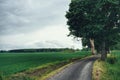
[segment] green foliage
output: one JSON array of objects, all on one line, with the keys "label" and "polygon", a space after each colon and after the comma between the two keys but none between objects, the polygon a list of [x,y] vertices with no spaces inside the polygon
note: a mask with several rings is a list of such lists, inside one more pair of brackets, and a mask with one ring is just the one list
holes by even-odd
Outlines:
[{"label": "green foliage", "polygon": [[69,25],[70,35],[73,35],[77,37],[89,38],[93,38],[97,36],[96,35],[95,33],[99,32],[97,30],[101,29],[102,28],[96,25],[98,23],[94,23],[96,22],[95,19],[96,21],[95,17],[96,19],[96,13],[92,11],[95,11],[96,9],[95,5],[93,4],[97,4],[97,0],[96,1],[84,0],[75,0],[73,1],[72,1],[70,5],[69,10],[66,15],[66,17],[68,20],[67,24]]},{"label": "green foliage", "polygon": [[111,47],[112,50],[120,50],[120,42],[117,43],[117,44]]},{"label": "green foliage", "polygon": [[9,76],[9,75],[24,71],[28,69],[33,68],[35,67],[44,65],[50,63],[60,62],[68,60],[74,58],[79,58],[84,57],[88,55],[90,55],[90,53],[88,52],[83,51],[85,52],[68,53],[56,52],[50,52],[34,53],[1,53],[0,56],[0,71],[3,73],[1,74],[5,76]]},{"label": "green foliage", "polygon": [[76,36],[76,37],[91,38],[95,38],[97,39],[98,37],[102,39],[107,38],[108,41],[108,38],[116,37],[111,35],[114,35],[112,34],[117,35],[116,33],[119,32],[118,26],[119,28],[120,22],[117,20],[120,20],[120,1],[118,0],[110,1],[112,0],[96,0],[92,1],[88,0],[75,0],[73,1],[72,1],[70,5],[69,10],[66,15],[66,16],[68,20],[68,22],[67,22],[70,27],[69,26],[70,34]]},{"label": "green foliage", "polygon": [[89,39],[83,38],[82,39],[82,43],[83,47],[86,47],[86,45],[89,49],[91,47],[90,44],[90,43]]}]

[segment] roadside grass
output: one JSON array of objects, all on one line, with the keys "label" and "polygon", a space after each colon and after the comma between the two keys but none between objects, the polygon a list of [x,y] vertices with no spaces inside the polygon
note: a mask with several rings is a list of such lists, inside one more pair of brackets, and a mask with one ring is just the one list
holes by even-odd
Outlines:
[{"label": "roadside grass", "polygon": [[65,64],[65,65],[60,67],[60,68],[54,70],[47,74],[46,74],[40,78],[36,80],[46,80],[58,73],[70,65],[74,63],[67,63],[69,64]]},{"label": "roadside grass", "polygon": [[106,71],[105,67],[104,62],[99,59],[100,60],[96,60],[93,66],[93,73],[92,71],[93,76],[93,80],[100,80],[101,77],[104,77],[104,75]]},{"label": "roadside grass", "polygon": [[[45,72],[44,70],[46,70],[46,72],[45,74],[46,74],[50,72],[54,69],[58,68],[58,67],[54,65],[57,65],[62,66],[68,62],[71,60],[75,60],[76,58],[78,59],[79,57],[79,59],[90,55],[90,52],[83,51],[81,52],[70,53],[62,52],[48,52],[44,53],[46,52],[42,53],[1,53],[0,56],[0,76],[1,80],[3,78],[9,77],[13,75],[18,74],[15,76],[23,75],[25,75],[21,73],[24,72],[25,72],[29,74],[31,73],[33,76],[34,71],[40,70],[44,72]],[[24,77],[24,80],[32,80],[28,78],[30,77],[25,76],[21,76],[23,77],[22,80]],[[49,67],[53,67],[52,69]],[[47,70],[49,69],[51,69],[52,70]],[[16,80],[18,79],[13,79]],[[62,64],[63,62],[64,64]],[[47,67],[48,69],[46,69]],[[21,74],[19,74],[20,72]]]},{"label": "roadside grass", "polygon": [[[106,61],[105,62],[98,60],[94,63],[94,66],[93,70],[94,68],[93,73],[93,80],[120,80],[120,51],[112,51],[112,53],[108,55],[108,57]],[[97,74],[96,69],[101,71],[97,72],[99,73],[99,77],[97,77]]]}]

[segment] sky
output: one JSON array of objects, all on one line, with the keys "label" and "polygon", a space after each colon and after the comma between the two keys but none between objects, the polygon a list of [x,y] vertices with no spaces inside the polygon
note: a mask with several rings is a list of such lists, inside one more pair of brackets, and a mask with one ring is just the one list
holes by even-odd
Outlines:
[{"label": "sky", "polygon": [[66,36],[69,34],[68,26],[66,24],[67,20],[65,17],[66,12],[69,8],[69,6],[70,0],[49,0],[51,1],[45,0],[0,0],[0,50],[18,49],[29,48],[77,48],[82,49],[81,42],[76,40],[72,38],[74,37],[70,37]]}]

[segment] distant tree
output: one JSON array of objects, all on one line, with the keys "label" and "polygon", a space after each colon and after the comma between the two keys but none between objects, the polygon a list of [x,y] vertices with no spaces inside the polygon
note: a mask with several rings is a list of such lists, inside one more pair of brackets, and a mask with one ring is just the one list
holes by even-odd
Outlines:
[{"label": "distant tree", "polygon": [[73,49],[65,48],[42,48],[38,49],[16,49],[6,51],[8,52],[14,52],[12,53],[16,52],[15,53],[28,52],[58,52],[71,51],[75,51]]}]

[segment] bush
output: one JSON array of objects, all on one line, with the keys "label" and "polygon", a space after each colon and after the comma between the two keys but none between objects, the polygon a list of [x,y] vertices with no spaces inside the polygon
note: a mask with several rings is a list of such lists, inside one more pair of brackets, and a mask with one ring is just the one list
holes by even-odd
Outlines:
[{"label": "bush", "polygon": [[115,64],[117,61],[117,60],[116,56],[111,56],[107,58],[107,62],[111,64]]},{"label": "bush", "polygon": [[1,74],[0,76],[0,80],[3,80]]}]

